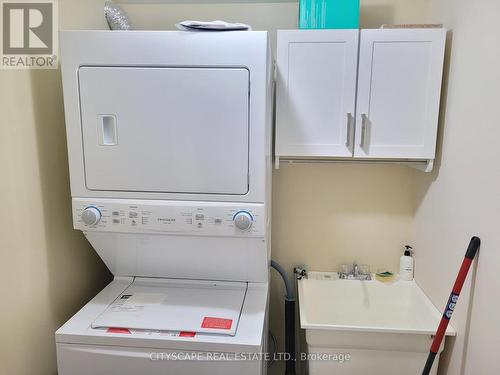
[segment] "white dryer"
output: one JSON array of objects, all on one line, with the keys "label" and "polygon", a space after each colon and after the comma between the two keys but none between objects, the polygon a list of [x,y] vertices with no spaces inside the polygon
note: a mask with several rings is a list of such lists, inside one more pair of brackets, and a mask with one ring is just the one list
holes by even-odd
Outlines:
[{"label": "white dryer", "polygon": [[81,230],[114,275],[114,280],[56,332],[59,375],[214,374],[265,375],[265,345],[267,333],[268,269],[270,254],[272,70],[267,32],[228,32],[220,33],[141,31],[65,31],[60,34],[62,69],[74,227]]}]

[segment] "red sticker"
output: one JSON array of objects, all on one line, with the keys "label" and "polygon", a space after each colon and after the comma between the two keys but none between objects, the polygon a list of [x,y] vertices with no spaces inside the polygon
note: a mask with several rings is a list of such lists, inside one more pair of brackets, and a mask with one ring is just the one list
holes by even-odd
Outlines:
[{"label": "red sticker", "polygon": [[196,333],[194,332],[185,331],[181,331],[179,334],[180,337],[195,337]]},{"label": "red sticker", "polygon": [[117,328],[109,327],[106,332],[109,333],[115,333],[126,334],[130,334],[132,333],[128,330],[130,329],[122,328]]},{"label": "red sticker", "polygon": [[201,327],[203,328],[216,329],[227,329],[227,330],[231,329],[232,323],[232,319],[219,318],[213,317],[204,317]]}]

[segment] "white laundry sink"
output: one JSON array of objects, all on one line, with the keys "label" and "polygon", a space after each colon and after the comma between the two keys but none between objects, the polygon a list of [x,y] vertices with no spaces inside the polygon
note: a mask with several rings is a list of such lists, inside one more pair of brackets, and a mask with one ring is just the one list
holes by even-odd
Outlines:
[{"label": "white laundry sink", "polygon": [[[309,371],[311,375],[334,374],[360,374],[366,371],[388,375],[401,373],[403,368],[405,374],[421,374],[436,328],[442,316],[414,281],[396,281],[392,283],[384,283],[377,281],[341,280],[336,273],[320,272],[308,272],[308,278],[299,281],[299,303],[301,328],[305,329],[308,349]],[[446,335],[456,335],[455,330],[449,325]],[[431,374],[435,374],[437,369],[438,354]],[[443,343],[440,352],[445,348]]]}]

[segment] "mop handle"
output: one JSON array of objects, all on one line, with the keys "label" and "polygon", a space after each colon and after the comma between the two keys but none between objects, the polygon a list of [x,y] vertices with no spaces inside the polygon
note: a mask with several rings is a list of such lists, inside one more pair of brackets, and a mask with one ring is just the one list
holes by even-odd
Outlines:
[{"label": "mop handle", "polygon": [[480,245],[480,239],[477,237],[472,237],[454,285],[446,306],[445,310],[432,343],[430,350],[422,375],[428,375],[432,367],[435,358],[437,354],[445,334],[446,330],[455,307],[460,293],[472,262]]}]

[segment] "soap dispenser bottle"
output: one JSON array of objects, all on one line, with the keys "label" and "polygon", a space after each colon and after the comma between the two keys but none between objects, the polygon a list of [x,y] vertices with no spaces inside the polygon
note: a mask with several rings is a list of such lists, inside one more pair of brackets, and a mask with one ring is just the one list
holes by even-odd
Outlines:
[{"label": "soap dispenser bottle", "polygon": [[413,280],[414,266],[414,260],[412,256],[411,255],[411,251],[412,247],[406,244],[404,254],[401,256],[400,261],[400,272],[399,272],[401,280],[409,281]]}]

